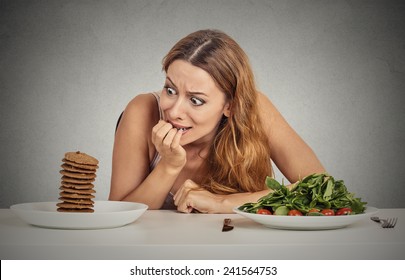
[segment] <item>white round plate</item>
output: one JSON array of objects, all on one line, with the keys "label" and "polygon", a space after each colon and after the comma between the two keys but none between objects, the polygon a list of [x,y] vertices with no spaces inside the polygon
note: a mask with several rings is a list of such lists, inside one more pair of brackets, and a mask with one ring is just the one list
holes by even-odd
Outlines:
[{"label": "white round plate", "polygon": [[57,212],[57,202],[41,202],[17,204],[11,206],[10,209],[21,219],[29,224],[41,227],[63,229],[94,229],[113,228],[123,226],[131,223],[138,219],[147,209],[147,205],[139,203],[115,201],[95,201],[93,213],[85,213]]},{"label": "white round plate", "polygon": [[235,208],[233,209],[235,213],[239,214],[254,221],[264,225],[264,226],[277,229],[300,230],[321,230],[342,228],[357,222],[373,215],[378,212],[378,209],[374,207],[368,207],[363,214],[350,215],[336,216],[292,216],[270,215],[257,214],[244,212]]}]

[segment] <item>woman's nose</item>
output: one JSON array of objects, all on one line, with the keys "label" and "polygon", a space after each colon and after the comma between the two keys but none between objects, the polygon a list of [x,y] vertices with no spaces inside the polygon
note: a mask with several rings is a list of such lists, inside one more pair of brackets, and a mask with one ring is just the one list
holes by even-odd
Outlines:
[{"label": "woman's nose", "polygon": [[178,98],[167,111],[168,114],[170,119],[174,120],[175,119],[183,119],[184,117],[185,112],[186,108],[185,107],[185,103],[183,99],[182,98]]}]

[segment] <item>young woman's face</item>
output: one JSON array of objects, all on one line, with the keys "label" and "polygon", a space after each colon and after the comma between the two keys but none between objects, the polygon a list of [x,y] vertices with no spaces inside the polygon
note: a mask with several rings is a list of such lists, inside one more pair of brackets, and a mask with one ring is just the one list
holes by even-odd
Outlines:
[{"label": "young woman's face", "polygon": [[202,69],[182,60],[176,60],[171,64],[167,70],[166,80],[160,103],[166,121],[172,124],[175,128],[183,130],[180,144],[183,146],[192,143],[196,144],[210,142],[214,137],[221,119],[223,115],[229,116],[229,103],[226,99],[225,95],[216,85],[214,81],[208,73]]}]

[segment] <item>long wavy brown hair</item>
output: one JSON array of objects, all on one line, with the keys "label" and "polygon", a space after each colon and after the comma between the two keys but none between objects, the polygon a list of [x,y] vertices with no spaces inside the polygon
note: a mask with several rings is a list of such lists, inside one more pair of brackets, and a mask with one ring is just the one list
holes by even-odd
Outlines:
[{"label": "long wavy brown hair", "polygon": [[187,36],[176,43],[163,60],[163,69],[166,73],[170,64],[176,60],[183,60],[206,71],[212,77],[219,89],[224,92],[231,105],[231,112],[229,118],[223,117],[219,126],[216,136],[208,154],[207,163],[208,176],[203,177],[201,185],[213,193],[226,194],[241,192],[252,192],[265,189],[265,177],[272,174],[269,144],[260,119],[257,100],[258,92],[255,85],[253,73],[247,56],[238,44],[228,35],[218,30],[200,30]]}]

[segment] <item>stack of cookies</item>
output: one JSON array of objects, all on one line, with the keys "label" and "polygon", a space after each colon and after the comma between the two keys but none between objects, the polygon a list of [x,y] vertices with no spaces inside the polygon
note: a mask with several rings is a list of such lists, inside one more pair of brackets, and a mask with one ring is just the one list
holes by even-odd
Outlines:
[{"label": "stack of cookies", "polygon": [[96,175],[96,171],[98,168],[98,160],[90,155],[78,151],[76,152],[67,152],[62,160],[63,164],[60,166],[63,168],[60,172],[62,175],[61,190],[59,200],[63,201],[57,204],[57,211],[62,212],[94,212],[94,202],[93,200],[95,191],[93,182],[95,181]]}]

